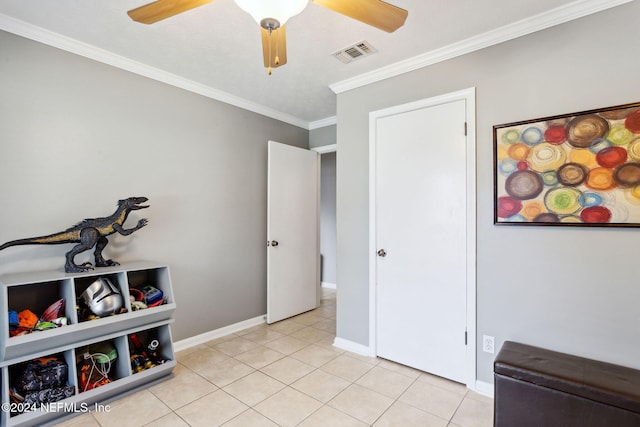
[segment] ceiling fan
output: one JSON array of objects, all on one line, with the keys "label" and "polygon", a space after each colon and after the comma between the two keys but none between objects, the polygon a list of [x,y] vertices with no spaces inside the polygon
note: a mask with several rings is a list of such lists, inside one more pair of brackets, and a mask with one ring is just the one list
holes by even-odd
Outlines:
[{"label": "ceiling fan", "polygon": [[[286,64],[286,35],[285,24],[287,20],[303,11],[308,4],[310,0],[234,0],[239,7],[249,13],[259,24],[261,28],[264,64],[270,75],[273,68]],[[362,22],[387,32],[392,32],[403,26],[408,14],[408,11],[380,0],[311,0],[311,2]],[[127,12],[132,20],[146,24],[151,24],[214,1],[216,0],[158,0]]]}]

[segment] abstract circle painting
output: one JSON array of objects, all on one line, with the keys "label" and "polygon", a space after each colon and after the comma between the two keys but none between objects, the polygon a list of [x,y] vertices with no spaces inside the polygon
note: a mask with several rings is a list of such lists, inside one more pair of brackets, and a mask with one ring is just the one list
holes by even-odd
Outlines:
[{"label": "abstract circle painting", "polygon": [[494,224],[527,225],[640,226],[640,102],[601,109],[493,126],[494,146]]}]

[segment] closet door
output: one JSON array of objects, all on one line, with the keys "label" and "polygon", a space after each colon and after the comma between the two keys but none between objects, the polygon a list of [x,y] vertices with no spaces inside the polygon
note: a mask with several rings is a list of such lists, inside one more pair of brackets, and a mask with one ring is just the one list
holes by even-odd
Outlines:
[{"label": "closet door", "polygon": [[375,118],[375,172],[375,222],[376,338],[376,355],[460,382],[466,380],[467,270],[467,187],[466,172],[465,99],[425,107],[413,106],[407,111],[400,110]]}]

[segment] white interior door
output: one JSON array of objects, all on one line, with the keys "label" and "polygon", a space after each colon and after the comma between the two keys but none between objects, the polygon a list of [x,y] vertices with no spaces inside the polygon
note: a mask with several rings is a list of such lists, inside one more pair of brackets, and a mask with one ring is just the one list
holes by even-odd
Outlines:
[{"label": "white interior door", "polygon": [[375,258],[376,302],[376,351],[379,356],[460,382],[466,382],[467,268],[467,172],[466,168],[465,99],[424,107],[413,106],[407,111],[399,111],[375,118],[375,162],[375,208],[375,246],[378,253]]},{"label": "white interior door", "polygon": [[267,323],[273,323],[318,307],[320,294],[319,277],[320,256],[319,251],[319,190],[320,158],[317,152],[270,141],[268,145],[268,203],[267,226]]}]

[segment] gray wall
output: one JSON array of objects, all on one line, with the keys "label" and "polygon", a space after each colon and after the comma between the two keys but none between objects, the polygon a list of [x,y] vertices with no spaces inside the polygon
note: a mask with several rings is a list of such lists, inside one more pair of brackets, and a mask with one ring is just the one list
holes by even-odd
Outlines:
[{"label": "gray wall", "polygon": [[336,260],[337,244],[336,239],[337,235],[336,226],[336,162],[337,152],[325,153],[321,155],[321,192],[320,215],[320,248],[322,259],[321,281],[327,283],[336,285]]},{"label": "gray wall", "polygon": [[338,284],[337,335],[343,339],[368,346],[368,113],[375,110],[476,86],[477,118],[477,308],[478,380],[491,382],[493,356],[482,352],[479,342],[483,334],[495,336],[497,349],[506,340],[516,340],[624,365],[640,368],[640,323],[638,271],[636,255],[640,229],[533,227],[498,227],[493,225],[493,188],[492,129],[493,125],[640,101],[638,78],[640,74],[638,23],[640,2],[633,2],[591,16],[403,75],[339,94],[338,103],[338,205]]},{"label": "gray wall", "polygon": [[[118,199],[134,195],[148,196],[152,208],[132,214],[126,225],[132,225],[143,216],[151,220],[148,226],[128,237],[113,236],[105,254],[120,261],[146,259],[169,263],[177,302],[173,338],[179,340],[264,314],[266,310],[266,160],[268,139],[307,148],[309,131],[0,31],[0,220],[0,242],[56,232],[85,218],[111,215]],[[71,245],[14,247],[0,252],[0,273],[62,268],[65,253]],[[89,253],[78,257],[78,262],[87,260]]]},{"label": "gray wall", "polygon": [[323,127],[312,129],[309,134],[309,148],[314,148],[329,145],[336,144],[336,139],[337,125],[330,125]]}]

